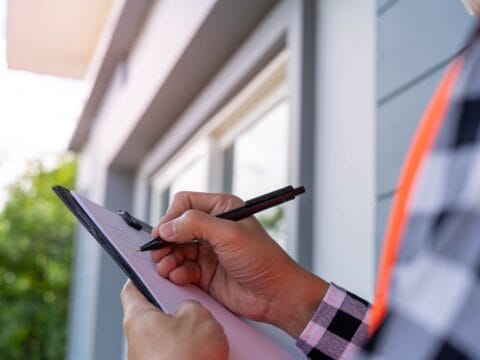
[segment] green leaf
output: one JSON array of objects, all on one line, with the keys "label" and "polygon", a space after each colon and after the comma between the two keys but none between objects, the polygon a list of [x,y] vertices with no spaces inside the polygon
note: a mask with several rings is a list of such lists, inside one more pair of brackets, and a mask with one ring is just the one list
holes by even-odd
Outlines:
[{"label": "green leaf", "polygon": [[0,353],[2,359],[63,359],[65,355],[65,345],[69,287],[72,262],[72,248],[75,220],[51,190],[52,185],[62,185],[71,189],[75,184],[76,162],[72,156],[60,159],[58,166],[53,169],[47,169],[38,162],[32,164],[26,173],[18,181],[11,185],[8,191],[9,199],[0,215],[0,322],[2,329],[0,333]]}]

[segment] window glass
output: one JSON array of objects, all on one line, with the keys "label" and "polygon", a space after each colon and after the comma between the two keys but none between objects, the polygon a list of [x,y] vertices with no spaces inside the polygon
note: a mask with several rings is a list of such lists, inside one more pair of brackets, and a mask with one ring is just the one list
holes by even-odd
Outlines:
[{"label": "window glass", "polygon": [[168,208],[170,201],[170,187],[168,187],[161,191],[160,198],[159,212],[159,216],[163,216],[163,214],[165,214],[168,209]]},{"label": "window glass", "polygon": [[[285,99],[276,104],[260,117],[254,124],[238,135],[230,147],[225,150],[224,157],[225,190],[246,199],[252,198],[259,195],[288,185],[288,150],[289,105]],[[285,205],[257,213],[257,217],[267,229],[272,237],[279,242],[281,246],[286,247],[286,233],[284,217],[284,211]]]},{"label": "window glass", "polygon": [[166,211],[175,193],[182,191],[199,191],[203,192],[208,191],[207,186],[207,161],[208,155],[206,151],[205,143],[199,142],[192,144],[174,158],[162,168],[153,176],[152,180],[151,221],[157,221]]},{"label": "window glass", "polygon": [[203,156],[194,159],[183,168],[174,178],[170,184],[169,189],[169,194],[170,202],[175,193],[182,191],[207,191],[206,180],[206,169],[207,167],[206,158]]}]

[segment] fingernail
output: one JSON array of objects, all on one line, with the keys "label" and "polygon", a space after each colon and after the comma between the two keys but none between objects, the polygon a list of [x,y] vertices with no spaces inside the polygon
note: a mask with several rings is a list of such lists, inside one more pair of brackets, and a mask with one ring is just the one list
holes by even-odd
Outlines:
[{"label": "fingernail", "polygon": [[167,239],[173,236],[175,232],[174,225],[174,221],[171,221],[161,225],[159,229],[160,235],[162,238]]}]

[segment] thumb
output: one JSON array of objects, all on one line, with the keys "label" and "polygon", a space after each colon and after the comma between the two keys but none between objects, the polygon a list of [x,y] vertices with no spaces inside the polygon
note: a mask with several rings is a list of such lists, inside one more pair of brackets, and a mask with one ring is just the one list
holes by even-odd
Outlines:
[{"label": "thumb", "polygon": [[[133,339],[143,338],[151,332],[151,329],[155,330],[159,321],[164,322],[170,321],[170,316],[165,314],[153,305],[140,293],[132,282],[129,279],[121,291],[121,302],[124,313],[123,320],[123,327],[129,343],[129,347],[135,347],[138,340]],[[132,339],[134,340],[132,345]]]},{"label": "thumb", "polygon": [[136,287],[130,279],[125,284],[121,291],[120,298],[121,296],[121,302],[124,313],[127,313],[127,310],[131,312],[133,310],[135,311],[158,310],[155,306],[150,303],[144,296]]},{"label": "thumb", "polygon": [[182,243],[198,239],[207,241],[214,247],[223,243],[231,241],[236,238],[235,234],[240,230],[240,224],[229,220],[222,219],[201,211],[195,210],[187,210],[183,215],[160,226],[159,231],[162,238],[168,241]]},{"label": "thumb", "polygon": [[176,310],[175,315],[178,316],[188,315],[188,314],[193,312],[198,311],[201,309],[205,309],[199,302],[192,300],[185,300],[178,304]]}]

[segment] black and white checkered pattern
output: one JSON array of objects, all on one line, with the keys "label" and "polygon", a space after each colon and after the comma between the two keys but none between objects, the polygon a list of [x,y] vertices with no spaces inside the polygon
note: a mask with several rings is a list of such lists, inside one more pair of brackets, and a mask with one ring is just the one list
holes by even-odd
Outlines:
[{"label": "black and white checkered pattern", "polygon": [[369,312],[369,304],[364,300],[332,284],[329,288],[320,305],[314,315],[297,342],[297,346],[301,348],[309,357],[317,359],[338,359],[354,353],[364,344],[367,339],[367,331]]},{"label": "black and white checkered pattern", "polygon": [[[408,211],[408,218],[397,262],[393,271],[388,314],[374,335],[353,358],[364,359],[480,359],[480,39],[478,36],[463,56],[463,62],[446,115],[442,122],[440,132],[431,151],[423,161],[413,189],[413,194]],[[318,341],[314,344],[310,341],[316,338],[306,330],[302,335],[298,345],[314,358],[348,358],[345,344],[340,345],[336,352],[328,352],[323,329],[319,327]],[[342,333],[352,327],[356,321],[352,322],[345,317],[335,325],[335,333]],[[324,311],[318,310],[315,316],[333,318],[323,306]],[[312,323],[321,323],[319,319],[312,319]],[[330,328],[333,321],[323,327]],[[311,345],[306,346],[302,341]]]},{"label": "black and white checkered pattern", "polygon": [[480,358],[480,37],[464,54],[461,72],[455,86],[446,116],[432,150],[423,161],[410,205],[407,226],[393,274],[392,289],[389,295],[389,312],[381,327],[365,347],[362,357],[371,357],[399,359],[455,359]]}]

